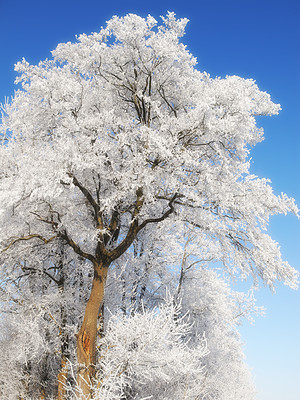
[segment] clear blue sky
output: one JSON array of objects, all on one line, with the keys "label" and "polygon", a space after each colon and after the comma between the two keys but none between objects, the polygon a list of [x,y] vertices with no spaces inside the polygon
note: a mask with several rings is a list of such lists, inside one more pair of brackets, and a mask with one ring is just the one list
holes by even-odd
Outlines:
[{"label": "clear blue sky", "polygon": [[[300,0],[223,0],[147,1],[55,0],[48,1],[22,0],[0,0],[0,102],[13,93],[15,75],[12,66],[24,56],[31,64],[50,56],[50,52],[59,42],[74,41],[76,34],[97,31],[113,15],[122,15],[131,12],[144,16],[150,13],[157,19],[168,11],[175,11],[178,17],[188,17],[190,21],[184,41],[190,50],[198,59],[199,69],[207,71],[213,76],[237,75],[256,80],[260,88],[270,93],[274,101],[280,103],[283,109],[279,116],[258,120],[265,130],[266,140],[255,148],[252,154],[253,159],[252,172],[271,179],[276,193],[285,192],[300,202],[300,64]],[[299,400],[300,396],[300,294],[278,284],[277,295],[272,295],[266,288],[257,294],[259,302],[267,307],[267,317],[257,319],[255,326],[245,325],[241,330],[246,346],[247,361],[253,369],[259,393],[256,400]],[[273,218],[270,227],[271,235],[280,243],[284,257],[295,267],[300,269],[300,222],[292,216]]]}]

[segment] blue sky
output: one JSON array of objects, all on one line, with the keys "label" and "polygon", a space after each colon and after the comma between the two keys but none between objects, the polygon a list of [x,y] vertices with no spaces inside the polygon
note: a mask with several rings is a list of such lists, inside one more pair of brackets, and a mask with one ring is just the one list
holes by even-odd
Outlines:
[{"label": "blue sky", "polygon": [[[31,64],[50,56],[50,52],[59,42],[75,41],[75,35],[99,30],[112,15],[123,15],[130,12],[145,16],[150,13],[157,19],[168,11],[174,11],[178,17],[186,17],[190,19],[183,41],[198,60],[198,69],[207,71],[212,76],[238,75],[242,77],[255,79],[260,88],[270,93],[274,101],[283,105],[279,116],[260,118],[258,123],[264,127],[266,139],[252,151],[252,173],[272,179],[275,193],[286,192],[300,204],[300,58],[299,44],[300,34],[300,0],[259,0],[164,1],[143,1],[57,0],[46,1],[22,0],[0,0],[0,102],[4,102],[4,97],[13,95],[15,74],[12,66],[24,56]],[[257,400],[298,400],[300,391],[299,377],[300,373],[299,361],[300,357],[300,294],[278,284],[276,295],[272,295],[266,288],[257,293],[259,303],[267,306],[267,317],[257,319],[255,326],[245,325],[241,330],[246,346],[247,361],[253,369],[258,391]],[[293,216],[279,216],[272,219],[270,229],[273,238],[280,243],[283,255],[294,267],[300,269],[300,222]]]}]

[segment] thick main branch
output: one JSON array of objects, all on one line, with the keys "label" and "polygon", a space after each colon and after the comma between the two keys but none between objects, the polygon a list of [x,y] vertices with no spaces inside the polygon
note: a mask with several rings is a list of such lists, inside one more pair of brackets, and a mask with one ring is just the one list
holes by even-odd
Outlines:
[{"label": "thick main branch", "polygon": [[140,224],[137,229],[138,232],[146,226],[147,224],[152,223],[157,223],[161,222],[167,218],[168,216],[174,212],[174,202],[178,196],[178,193],[174,193],[176,194],[169,200],[168,204],[169,208],[161,217],[155,218],[151,218],[147,219]]},{"label": "thick main branch", "polygon": [[95,257],[91,254],[83,251],[79,246],[73,239],[69,237],[66,230],[64,230],[64,232],[60,234],[60,237],[64,239],[67,243],[68,245],[72,247],[76,254],[77,254],[80,256],[93,262],[95,262]]},{"label": "thick main branch", "polygon": [[103,228],[103,224],[102,217],[100,211],[100,206],[86,187],[81,184],[78,180],[72,173],[68,173],[68,174],[73,180],[73,184],[77,187],[78,187],[94,210],[94,215],[96,224],[98,229],[102,230]]}]

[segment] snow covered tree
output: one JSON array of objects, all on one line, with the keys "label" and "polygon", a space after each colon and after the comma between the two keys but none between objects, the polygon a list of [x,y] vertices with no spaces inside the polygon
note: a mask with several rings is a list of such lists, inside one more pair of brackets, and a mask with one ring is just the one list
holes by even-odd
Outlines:
[{"label": "snow covered tree", "polygon": [[[73,252],[74,268],[85,264],[87,269],[92,268],[91,287],[80,329],[77,335],[77,361],[82,366],[76,380],[85,398],[93,396],[92,384],[96,373],[97,354],[96,349],[97,322],[103,302],[107,276],[121,261],[125,254],[134,254],[134,243],[148,230],[153,237],[159,232],[167,241],[176,241],[187,226],[194,229],[193,243],[204,247],[203,251],[214,260],[221,261],[231,274],[259,277],[270,287],[276,278],[293,287],[296,283],[296,271],[281,259],[279,247],[266,232],[269,217],[275,213],[299,212],[293,200],[284,195],[275,196],[268,180],[249,175],[249,149],[263,138],[263,131],[256,126],[255,116],[276,114],[281,107],[272,103],[268,94],[260,91],[254,81],[234,76],[214,79],[196,69],[196,61],[181,42],[187,20],[168,13],[160,26],[151,15],[145,19],[131,14],[121,18],[114,16],[99,33],[79,35],[77,43],[60,44],[53,53],[53,59],[43,61],[34,67],[24,60],[15,66],[20,75],[16,82],[22,84],[11,102],[3,105],[0,183],[1,263],[4,272],[8,266],[21,265],[30,258],[31,268],[42,269],[44,255],[63,244]],[[164,266],[171,266],[177,255],[164,253]],[[134,281],[133,296],[143,296],[143,286],[137,286],[138,281]],[[151,248],[146,242],[139,250],[141,256]],[[122,283],[126,294],[126,272]],[[149,271],[144,263],[144,280]]]},{"label": "snow covered tree", "polygon": [[244,314],[257,311],[254,304],[246,297],[242,303],[246,310],[239,309],[241,293],[232,292],[225,281],[219,277],[215,271],[203,269],[189,271],[183,279],[182,284],[182,311],[188,312],[192,325],[191,344],[198,341],[199,332],[204,332],[207,339],[208,354],[201,359],[206,372],[205,388],[208,396],[203,399],[233,400],[240,399],[249,400],[255,398],[255,391],[249,370],[245,363],[243,349],[237,326]]},{"label": "snow covered tree", "polygon": [[201,337],[198,342],[191,346],[189,342],[191,325],[180,316],[180,306],[175,306],[170,298],[158,308],[151,310],[145,310],[125,318],[121,315],[112,317],[109,321],[105,337],[100,343],[103,355],[100,365],[99,389],[96,393],[95,399],[106,399],[105,394],[110,393],[106,400],[123,399],[147,399],[168,400],[184,398],[189,399],[204,398],[207,389],[205,383],[206,376],[203,358],[208,353],[205,339]]},{"label": "snow covered tree", "polygon": [[[135,252],[125,254],[120,260],[120,266],[115,265],[108,279],[105,304],[112,315],[125,314],[121,333],[108,334],[108,343],[122,342],[118,335],[120,334],[130,342],[126,333],[131,332],[131,322],[135,319],[141,321],[143,317],[139,314],[145,310],[155,310],[160,307],[165,307],[165,295],[166,289],[173,300],[173,304],[179,305],[179,312],[173,320],[185,316],[185,321],[189,322],[190,330],[181,336],[192,350],[201,344],[205,335],[207,346],[207,353],[198,358],[202,368],[201,384],[195,386],[199,397],[191,395],[186,397],[192,399],[196,398],[213,400],[241,399],[250,400],[255,398],[255,392],[249,370],[244,361],[243,347],[237,327],[245,319],[253,320],[253,314],[262,314],[262,307],[256,307],[252,291],[245,293],[233,292],[220,273],[220,265],[211,263],[213,248],[208,249],[204,243],[195,245],[193,231],[177,232],[181,240],[181,244],[173,240],[166,241],[161,234],[160,229],[156,229],[157,237],[153,238],[142,236],[139,243],[135,243]],[[152,391],[145,383],[136,390],[132,376],[130,389],[144,398],[152,394],[154,398],[160,398],[153,388],[158,386],[157,382],[151,385]],[[189,238],[184,245],[181,238],[189,234]],[[180,398],[184,395],[178,393],[169,398]],[[134,326],[133,330],[139,338],[139,329]],[[110,320],[110,328],[117,329]],[[194,388],[186,382],[192,393]],[[120,368],[126,364],[119,362]],[[178,374],[174,374],[174,379],[178,378]],[[176,255],[173,259],[168,254]],[[162,357],[167,360],[167,354]],[[125,399],[135,398],[130,396]],[[219,270],[219,275],[215,270]]]},{"label": "snow covered tree", "polygon": [[21,263],[7,265],[2,269],[0,277],[1,286],[0,297],[1,308],[0,314],[2,339],[0,340],[1,356],[0,374],[2,378],[0,385],[1,397],[9,399],[27,399],[50,398],[57,394],[57,399],[61,400],[65,398],[69,364],[77,362],[74,356],[76,345],[75,336],[90,286],[88,275],[92,272],[83,264],[78,262],[74,269],[74,260],[68,257],[68,253],[64,247],[49,249],[45,254],[38,245],[35,250],[40,263],[36,264],[33,249]]}]

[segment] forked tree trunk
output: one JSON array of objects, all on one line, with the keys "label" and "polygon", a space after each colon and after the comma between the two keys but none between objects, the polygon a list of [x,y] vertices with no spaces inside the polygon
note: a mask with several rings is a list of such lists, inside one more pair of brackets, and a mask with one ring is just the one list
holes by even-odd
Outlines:
[{"label": "forked tree trunk", "polygon": [[82,325],[77,335],[77,360],[80,366],[78,372],[77,383],[80,389],[84,399],[92,399],[92,391],[93,379],[95,376],[96,352],[97,322],[99,311],[103,303],[104,295],[104,290],[106,281],[108,266],[100,263],[94,263],[94,274],[91,292],[86,307]]}]

